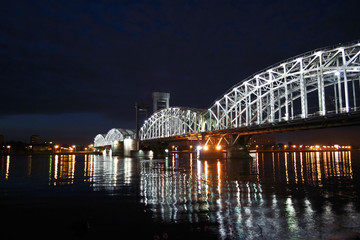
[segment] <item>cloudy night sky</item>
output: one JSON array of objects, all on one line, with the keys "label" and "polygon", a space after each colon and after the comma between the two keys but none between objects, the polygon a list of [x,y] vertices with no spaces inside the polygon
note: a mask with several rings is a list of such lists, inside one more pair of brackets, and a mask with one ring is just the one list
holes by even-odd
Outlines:
[{"label": "cloudy night sky", "polygon": [[[10,0],[1,2],[0,15],[0,73],[1,91],[0,134],[4,135],[5,141],[19,140],[28,142],[31,134],[38,134],[44,139],[65,143],[90,144],[97,133],[105,133],[112,128],[135,128],[135,102],[151,102],[151,93],[157,90],[171,93],[170,105],[208,109],[218,97],[250,75],[280,61],[317,48],[360,39],[360,1],[335,0],[313,1],[227,1],[174,1],[170,0],[156,1],[94,1],[88,0],[50,1]],[[302,133],[277,134],[278,141],[305,141],[315,135],[328,138],[339,137],[339,142],[357,141],[353,134],[349,141],[347,134],[359,131],[359,127]]]}]

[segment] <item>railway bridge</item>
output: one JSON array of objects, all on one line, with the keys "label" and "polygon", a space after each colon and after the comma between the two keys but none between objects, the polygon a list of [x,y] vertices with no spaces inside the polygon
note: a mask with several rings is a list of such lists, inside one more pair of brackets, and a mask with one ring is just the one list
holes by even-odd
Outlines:
[{"label": "railway bridge", "polygon": [[207,109],[198,109],[179,107],[170,107],[157,111],[145,121],[139,132],[139,136],[141,145],[149,145],[156,142],[168,142],[187,139],[191,143],[187,146],[189,151],[208,152],[224,151],[233,154],[243,148],[249,136],[256,134],[334,127],[360,124],[360,41],[349,43],[323,48],[308,52],[278,63],[250,76],[231,88],[219,98]]}]

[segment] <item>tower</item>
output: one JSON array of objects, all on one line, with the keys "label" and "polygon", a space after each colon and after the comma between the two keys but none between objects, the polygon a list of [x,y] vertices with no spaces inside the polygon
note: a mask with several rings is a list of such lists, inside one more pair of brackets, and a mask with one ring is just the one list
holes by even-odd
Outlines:
[{"label": "tower", "polygon": [[[141,115],[144,115],[145,113],[145,116],[142,116],[146,119],[148,118],[149,106],[148,104],[144,103],[137,103],[135,104],[136,112],[136,139],[139,139],[139,131],[140,127]],[[142,114],[143,112],[144,114]]]},{"label": "tower", "polygon": [[154,92],[152,93],[153,101],[153,112],[155,112],[159,110],[164,108],[168,108],[169,106],[170,93],[158,92]]}]

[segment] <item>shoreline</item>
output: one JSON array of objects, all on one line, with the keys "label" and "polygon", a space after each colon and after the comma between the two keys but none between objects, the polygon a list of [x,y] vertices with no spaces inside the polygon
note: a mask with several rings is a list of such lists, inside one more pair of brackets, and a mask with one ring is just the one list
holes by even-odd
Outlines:
[{"label": "shoreline", "polygon": [[[307,149],[261,149],[255,150],[251,149],[247,151],[250,153],[263,152],[336,152],[359,151],[360,149]],[[24,153],[25,152],[17,153],[0,153],[0,156],[32,156],[32,155],[36,156],[57,155],[100,155],[99,153],[91,152],[80,151],[78,152],[56,152],[58,153],[50,152],[44,152]],[[169,156],[172,154],[176,154],[189,153],[188,151],[171,151],[169,155]],[[116,154],[112,154],[112,156],[120,156],[122,155]]]}]

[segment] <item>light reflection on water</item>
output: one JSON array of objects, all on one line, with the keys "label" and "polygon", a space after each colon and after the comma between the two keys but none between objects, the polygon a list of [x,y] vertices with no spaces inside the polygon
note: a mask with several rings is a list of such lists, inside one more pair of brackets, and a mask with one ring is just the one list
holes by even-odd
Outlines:
[{"label": "light reflection on water", "polygon": [[52,187],[73,186],[78,191],[88,190],[113,195],[135,195],[152,213],[154,221],[170,223],[206,223],[216,230],[220,238],[241,239],[299,239],[307,237],[312,239],[333,237],[342,238],[359,234],[360,210],[357,200],[359,195],[357,188],[359,178],[354,179],[354,174],[359,177],[359,168],[353,168],[352,151],[338,152],[258,152],[252,154],[253,159],[223,160],[198,160],[189,156],[181,156],[177,155],[164,159],[141,160],[114,156],[76,155],[26,156],[20,158],[16,156],[1,156],[0,173],[0,180],[10,182],[38,181],[46,183]]},{"label": "light reflection on water", "polygon": [[[307,237],[311,238],[346,237],[350,234],[358,234],[360,215],[352,200],[341,206],[336,205],[336,197],[353,195],[353,189],[341,188],[341,182],[345,183],[353,179],[351,152],[348,152],[284,152],[255,153],[252,160],[211,160],[181,159],[173,157],[162,160],[141,161],[140,188],[140,193],[146,206],[152,210],[156,221],[173,222],[188,222],[192,223],[205,222],[217,224],[220,238],[250,239],[269,238],[297,239]],[[326,199],[330,195],[335,197],[335,201]]]}]

